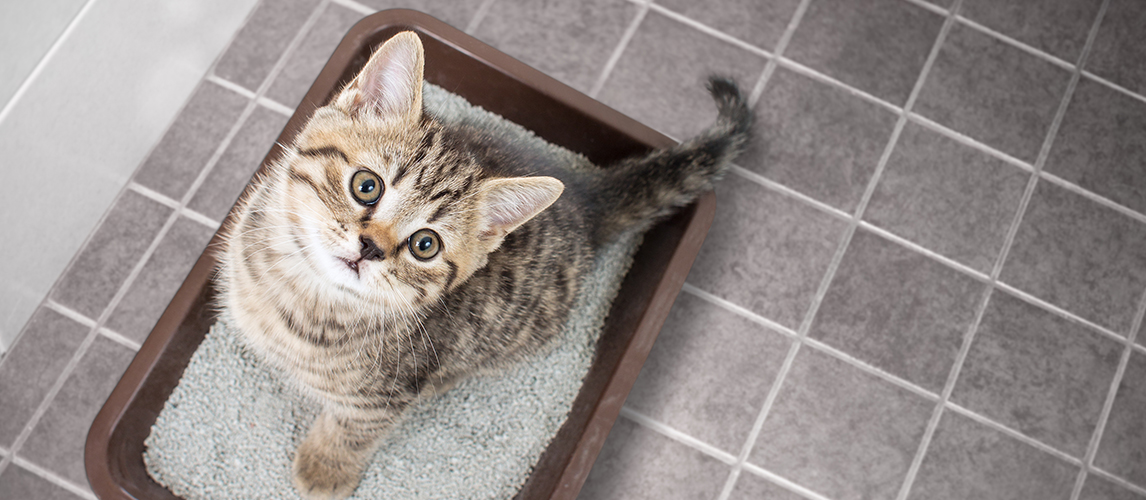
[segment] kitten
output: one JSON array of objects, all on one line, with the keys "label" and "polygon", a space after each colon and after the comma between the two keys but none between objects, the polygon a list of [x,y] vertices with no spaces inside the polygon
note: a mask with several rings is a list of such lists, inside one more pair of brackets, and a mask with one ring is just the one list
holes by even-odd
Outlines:
[{"label": "kitten", "polygon": [[632,228],[643,229],[711,188],[746,142],[753,117],[735,83],[713,77],[708,86],[720,109],[717,123],[694,140],[602,169],[574,172],[526,159],[479,130],[443,123],[422,110],[423,48],[416,34],[404,31],[376,50],[364,69],[327,106],[318,109],[281,160],[254,182],[256,187],[240,204],[228,234],[220,275],[222,298],[248,345],[325,405],[298,449],[293,464],[295,486],[307,498],[343,498],[352,492],[381,437],[418,399],[443,392],[465,375],[496,368],[535,350],[560,332],[597,248]]}]

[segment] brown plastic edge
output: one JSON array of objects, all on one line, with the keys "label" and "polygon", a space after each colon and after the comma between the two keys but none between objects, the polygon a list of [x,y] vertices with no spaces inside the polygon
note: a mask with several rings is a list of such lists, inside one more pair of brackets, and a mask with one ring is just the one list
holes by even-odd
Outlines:
[{"label": "brown plastic edge", "polygon": [[[627,396],[703,242],[715,212],[715,196],[710,192],[688,209],[657,227],[668,226],[681,237],[674,249],[655,248],[657,228],[650,232],[638,253],[637,261],[622,285],[622,291],[639,282],[642,296],[649,296],[648,304],[638,310],[623,311],[627,300],[619,297],[612,307],[605,337],[621,323],[632,326],[634,332],[610,343],[603,339],[598,352],[622,358],[609,370],[592,370],[568,420],[554,441],[571,432],[568,428],[576,415],[582,416],[581,432],[575,432],[573,455],[563,459],[554,456],[569,452],[548,447],[540,462],[550,463],[558,473],[545,478],[533,473],[521,491],[519,498],[575,498]],[[348,32],[279,137],[288,141],[345,78],[352,62],[383,31],[398,27],[409,28],[432,38],[521,83],[650,148],[673,144],[671,139],[431,17],[415,11],[398,9],[380,12],[364,18]],[[214,251],[221,240],[217,233],[190,273],[93,422],[85,447],[85,466],[94,492],[101,498],[177,498],[158,484],[120,484],[113,477],[113,468],[125,469],[143,465],[137,454],[135,465],[113,461],[113,441],[129,409],[139,402],[140,393],[157,372],[177,382],[187,361],[176,367],[159,367],[159,363],[177,342],[176,333],[183,330],[193,309],[209,310],[207,285],[215,268]],[[643,268],[642,254],[671,252],[664,272]],[[178,355],[188,359],[205,334],[205,330],[179,346],[185,351]],[[604,384],[596,401],[583,401],[589,384]],[[259,172],[279,154],[277,145],[268,154]],[[160,397],[159,410],[174,386],[173,382]],[[122,479],[124,470],[115,470]]]}]

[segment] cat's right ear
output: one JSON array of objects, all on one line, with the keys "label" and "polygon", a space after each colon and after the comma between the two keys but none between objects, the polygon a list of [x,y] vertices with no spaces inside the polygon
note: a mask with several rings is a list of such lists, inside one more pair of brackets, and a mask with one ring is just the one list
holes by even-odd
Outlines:
[{"label": "cat's right ear", "polygon": [[407,31],[395,35],[375,51],[363,69],[335,100],[335,105],[353,116],[362,119],[373,119],[410,125],[415,125],[422,117],[422,91],[424,60],[424,51],[418,35],[413,32]]}]

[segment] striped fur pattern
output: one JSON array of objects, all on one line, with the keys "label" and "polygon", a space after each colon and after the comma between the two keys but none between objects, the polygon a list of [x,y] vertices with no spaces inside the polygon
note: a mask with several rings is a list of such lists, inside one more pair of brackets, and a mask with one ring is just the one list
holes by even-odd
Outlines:
[{"label": "striped fur pattern", "polygon": [[230,226],[220,276],[222,300],[252,350],[282,371],[301,388],[324,404],[323,411],[296,452],[293,480],[306,498],[342,498],[352,493],[381,436],[419,399],[445,391],[462,376],[499,367],[541,347],[562,327],[597,247],[630,228],[642,228],[708,190],[743,146],[753,119],[736,85],[716,78],[709,85],[721,111],[716,125],[692,141],[593,172],[574,173],[528,161],[480,131],[443,123],[422,111],[423,51],[417,35],[408,32],[397,35],[377,50],[361,73],[327,106],[318,110],[282,159],[257,181]]}]

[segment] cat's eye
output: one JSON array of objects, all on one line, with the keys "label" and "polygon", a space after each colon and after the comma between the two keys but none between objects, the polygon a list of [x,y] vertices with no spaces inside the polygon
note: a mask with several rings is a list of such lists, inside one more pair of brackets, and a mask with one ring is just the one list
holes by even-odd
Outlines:
[{"label": "cat's eye", "polygon": [[439,236],[433,230],[427,229],[422,229],[415,232],[408,240],[408,246],[412,255],[421,260],[428,260],[436,256],[441,251],[441,244]]},{"label": "cat's eye", "polygon": [[367,206],[372,205],[379,200],[384,190],[384,186],[380,178],[372,172],[365,170],[360,170],[352,176],[350,184],[350,190],[353,197],[360,203]]}]

